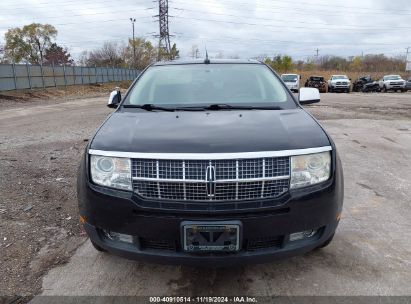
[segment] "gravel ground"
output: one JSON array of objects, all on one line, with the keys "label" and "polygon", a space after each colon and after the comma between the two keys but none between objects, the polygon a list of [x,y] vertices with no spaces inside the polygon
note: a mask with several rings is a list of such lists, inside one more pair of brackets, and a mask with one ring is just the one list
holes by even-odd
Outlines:
[{"label": "gravel ground", "polygon": [[411,158],[411,94],[393,94],[323,94],[321,103],[307,107],[332,135],[338,146],[345,170],[346,192],[344,215],[333,243],[325,249],[287,260],[264,265],[245,266],[234,269],[197,269],[182,267],[143,264],[96,252],[85,237],[78,223],[75,188],[77,166],[82,152],[89,138],[111,110],[105,107],[107,96],[76,99],[56,103],[40,101],[28,105],[10,104],[0,110],[0,295],[32,296],[41,292],[45,295],[217,295],[411,295],[411,244],[409,240],[411,235],[409,198],[411,194],[409,165]]}]

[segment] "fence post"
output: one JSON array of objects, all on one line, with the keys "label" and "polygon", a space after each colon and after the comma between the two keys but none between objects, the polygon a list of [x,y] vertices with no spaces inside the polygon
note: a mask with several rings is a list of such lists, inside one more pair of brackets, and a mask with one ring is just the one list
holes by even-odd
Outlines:
[{"label": "fence post", "polygon": [[109,71],[108,66],[106,66],[107,76],[107,82],[109,82]]},{"label": "fence post", "polygon": [[65,65],[63,63],[63,72],[64,82],[65,88],[67,86],[66,71]]},{"label": "fence post", "polygon": [[97,85],[97,68],[95,64],[95,82]]},{"label": "fence post", "polygon": [[57,86],[56,83],[55,71],[54,64],[54,60],[52,63],[52,71],[54,82],[54,86],[56,87]]},{"label": "fence post", "polygon": [[15,63],[13,63],[12,66],[13,76],[15,88],[16,91],[17,89],[17,79],[16,74]]},{"label": "fence post", "polygon": [[114,66],[112,66],[112,69],[113,81],[117,81],[115,79],[114,69]]},{"label": "fence post", "polygon": [[81,66],[80,68],[81,78],[82,86],[84,84],[83,73],[83,67]]},{"label": "fence post", "polygon": [[27,62],[26,63],[26,67],[28,80],[30,89],[32,89],[31,75],[29,66]]},{"label": "fence post", "polygon": [[40,64],[40,68],[42,80],[43,88],[45,88],[45,84],[44,73],[42,64]]}]

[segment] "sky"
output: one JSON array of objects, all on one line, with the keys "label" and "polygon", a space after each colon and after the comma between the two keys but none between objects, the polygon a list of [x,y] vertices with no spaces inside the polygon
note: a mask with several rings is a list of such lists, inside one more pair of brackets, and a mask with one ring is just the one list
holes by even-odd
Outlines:
[{"label": "sky", "polygon": [[[384,0],[350,0],[338,1],[316,0],[183,0],[169,0],[169,27],[172,43],[176,43],[182,58],[189,58],[193,44],[197,45],[202,57],[206,47],[211,57],[220,54],[229,57],[251,58],[264,55],[272,57],[277,54],[286,54],[292,56],[294,60],[306,60],[313,57],[318,49],[319,55],[335,55],[344,57],[383,53],[389,56],[405,55],[406,47],[411,47],[411,0],[388,1]],[[158,18],[154,17],[158,12],[158,3],[154,0],[17,0],[0,0],[0,44],[4,44],[4,35],[8,28],[22,26],[33,22],[53,24],[58,31],[57,43],[68,48],[73,57],[77,59],[82,51],[96,49],[106,41],[114,41],[125,44],[132,33],[131,17],[135,18],[135,32],[137,37],[142,37],[157,44],[158,39],[154,37],[159,31]]]}]

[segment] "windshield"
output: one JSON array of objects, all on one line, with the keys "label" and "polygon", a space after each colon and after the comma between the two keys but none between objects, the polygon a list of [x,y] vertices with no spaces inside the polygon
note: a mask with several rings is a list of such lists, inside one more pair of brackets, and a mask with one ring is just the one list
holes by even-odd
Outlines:
[{"label": "windshield", "polygon": [[387,75],[386,80],[399,80],[402,78],[398,75],[393,75],[392,76],[388,76]]},{"label": "windshield", "polygon": [[298,80],[298,76],[296,75],[282,75],[281,78],[282,78],[284,82],[296,82]]},{"label": "windshield", "polygon": [[250,106],[258,105],[273,106],[279,106],[283,108],[295,108],[296,106],[293,100],[274,73],[264,65],[258,64],[183,64],[175,65],[153,66],[146,70],[126,98],[123,105],[135,105],[152,104],[157,106],[166,105],[176,106],[193,105],[207,105],[220,103],[229,104],[240,104]]},{"label": "windshield", "polygon": [[332,79],[337,80],[342,79],[346,79],[344,80],[348,79],[348,77],[344,75],[336,75],[338,76],[333,76]]}]

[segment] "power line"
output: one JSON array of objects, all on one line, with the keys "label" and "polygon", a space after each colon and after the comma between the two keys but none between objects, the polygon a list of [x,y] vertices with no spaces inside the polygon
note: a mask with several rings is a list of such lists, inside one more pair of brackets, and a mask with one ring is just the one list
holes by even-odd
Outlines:
[{"label": "power line", "polygon": [[[309,24],[310,26],[314,25],[329,26],[338,26],[339,30],[343,28],[349,30],[360,28],[366,30],[367,28],[364,26],[345,24],[345,27],[342,27],[341,24],[324,23],[320,23],[316,22],[316,23],[305,21],[293,20],[292,24],[293,23]],[[250,19],[250,16],[237,15],[233,14],[229,14],[219,13],[214,12],[212,13],[207,13],[210,15],[228,16],[230,17],[243,18]],[[267,18],[257,17],[253,16],[252,19],[255,20],[259,20],[285,22],[289,22],[289,19]],[[185,11],[203,14],[205,13],[202,11],[190,9],[172,7],[173,9],[181,11]],[[411,27],[391,27],[390,25],[390,29],[407,29],[411,30]],[[385,28],[380,29],[373,26],[369,28],[376,31],[385,30],[387,29]],[[290,27],[288,23],[287,28]],[[348,26],[351,28],[346,28]],[[322,30],[325,28],[321,28]],[[303,27],[306,28],[306,26]],[[178,17],[180,16],[175,16]],[[334,30],[336,29],[331,29]]]},{"label": "power line", "polygon": [[[97,4],[111,3],[112,5],[113,1],[111,0],[98,1],[88,0],[84,0],[82,1],[76,0],[72,1],[67,1],[60,3],[51,2],[47,2],[37,3],[38,4],[47,4],[45,5],[30,5],[30,7],[14,7],[9,5],[8,4],[6,8],[1,8],[2,11],[6,11],[25,10],[29,9],[31,10],[39,8],[55,8],[64,7],[68,6],[73,7],[73,3],[79,3],[81,6],[81,8],[84,8],[84,5],[92,5],[92,8],[95,8]],[[139,2],[141,3],[137,2],[137,3],[134,1],[128,5],[142,4],[146,4],[147,2],[148,1]],[[120,7],[117,3],[116,6],[112,7],[114,9]],[[3,2],[0,4],[4,4]]]},{"label": "power line", "polygon": [[[337,13],[336,14],[336,10],[320,10],[314,7],[312,12],[307,12],[307,5],[303,8],[299,8],[293,3],[292,7],[288,6],[279,6],[271,3],[270,5],[264,6],[260,4],[256,4],[256,7],[262,10],[267,11],[275,11],[271,9],[283,9],[288,12],[292,12],[293,15],[298,14],[313,16],[323,15],[328,16],[341,16],[341,14]],[[353,10],[355,11],[349,12],[350,15],[366,15],[368,16],[373,14],[391,16],[395,14],[395,16],[406,16],[411,15],[411,13],[401,13],[400,11],[380,13],[376,12],[360,12],[357,10]],[[231,5],[235,7],[243,6],[245,9],[250,10],[250,3],[221,0],[217,3]],[[222,7],[213,3],[207,2],[211,0],[204,0],[200,2],[207,6]],[[179,0],[173,3],[177,4],[181,1],[184,2],[184,0],[183,0]],[[348,12],[342,12],[343,14],[347,14]],[[185,2],[186,4],[191,2]],[[302,12],[304,13],[297,13]]]},{"label": "power line", "polygon": [[[144,8],[142,9],[135,9],[129,10],[131,9],[125,10],[118,10],[114,12],[113,11],[109,12],[99,12],[83,14],[70,14],[69,17],[80,17],[85,16],[85,17],[89,16],[104,15],[115,15],[121,12],[140,11],[146,11],[155,8]],[[58,19],[64,18],[69,16],[65,15],[62,15],[64,16],[55,16],[45,17],[41,17],[41,20],[53,19],[60,18]],[[14,18],[15,19],[3,20],[4,21],[13,21],[16,19]]]},{"label": "power line", "polygon": [[[117,24],[119,20],[118,18],[116,19],[99,20],[91,21],[84,21],[67,23],[63,23],[53,24],[53,26],[59,26],[76,25],[80,25],[92,23],[99,23],[98,27],[99,26],[101,29],[101,23],[112,22],[117,22]],[[139,23],[151,23],[154,21],[150,20],[148,21],[139,21]],[[9,27],[0,28],[0,30],[3,29],[8,29],[17,26],[7,26]],[[142,18],[152,18],[152,16],[146,16],[142,17],[138,17],[141,19]]]},{"label": "power line", "polygon": [[[257,26],[274,28],[278,29],[279,27],[278,25],[272,24],[267,24],[255,23],[236,21],[231,21],[214,19],[204,18],[186,17],[182,16],[174,17],[177,19],[184,19],[200,21],[204,21],[224,23],[230,24],[250,26]],[[319,30],[317,29],[310,29],[306,27],[308,26],[297,26],[287,25],[287,29],[298,29],[301,33],[303,29],[305,31],[303,32],[314,30]],[[331,31],[335,33],[339,31],[352,31],[352,29],[346,29],[322,28],[321,30],[327,31]],[[363,33],[367,33],[370,34],[370,31],[365,30],[361,31],[362,30],[355,30],[357,31],[350,33],[353,35],[358,35]],[[397,30],[393,29],[388,29],[382,30],[384,31],[390,32],[394,31],[398,32]],[[380,35],[382,31],[378,31],[376,31],[372,34],[379,35]]]},{"label": "power line", "polygon": [[[346,6],[333,3],[331,8],[340,8],[348,10],[356,10],[354,11],[361,10],[365,10],[368,12],[367,13],[375,11],[376,12],[380,12],[384,13],[391,12],[396,15],[398,12],[403,10],[402,6],[397,9],[379,9],[367,7],[351,6]],[[330,4],[329,3],[318,3],[318,1],[315,3],[310,2],[298,1],[297,3],[293,3],[293,5],[315,6],[319,7],[323,7]],[[285,2],[289,3],[290,2],[286,1],[277,0],[277,2]]]}]

